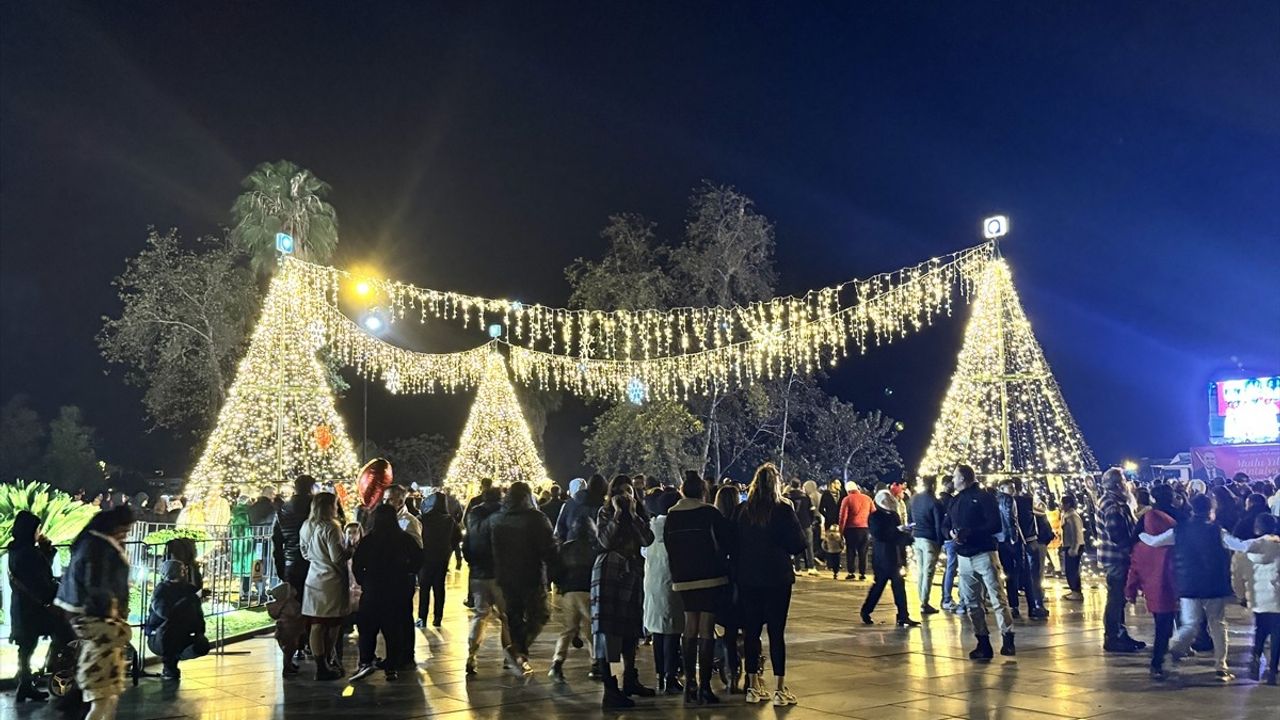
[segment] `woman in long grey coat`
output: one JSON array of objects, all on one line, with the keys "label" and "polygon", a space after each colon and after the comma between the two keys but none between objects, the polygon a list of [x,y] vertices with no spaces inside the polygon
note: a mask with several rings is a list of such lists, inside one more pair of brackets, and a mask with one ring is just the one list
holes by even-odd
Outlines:
[{"label": "woman in long grey coat", "polygon": [[683,605],[677,592],[673,590],[669,555],[664,540],[664,532],[669,506],[674,502],[664,502],[658,509],[660,513],[649,522],[655,541],[646,549],[644,568],[644,627],[653,637],[653,647],[658,690],[671,694],[679,694],[684,690],[679,680],[680,664],[680,639],[684,629]]}]

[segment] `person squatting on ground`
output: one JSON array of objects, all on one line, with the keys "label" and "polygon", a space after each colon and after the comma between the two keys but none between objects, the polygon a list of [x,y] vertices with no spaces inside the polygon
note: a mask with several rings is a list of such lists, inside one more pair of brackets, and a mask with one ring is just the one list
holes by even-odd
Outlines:
[{"label": "person squatting on ground", "polygon": [[465,669],[468,678],[477,674],[477,655],[484,638],[486,627],[492,622],[497,622],[500,630],[500,642],[505,655],[510,656],[512,643],[505,613],[505,605],[496,577],[492,529],[493,522],[501,512],[501,490],[489,486],[469,505],[464,517],[466,528],[463,545],[464,556],[469,565],[469,597],[473,610],[468,637],[468,653]]},{"label": "person squatting on ground", "polygon": [[995,656],[990,640],[983,597],[984,589],[987,602],[992,606],[1002,638],[1001,655],[1016,655],[1012,617],[1002,577],[996,537],[1002,528],[1001,510],[994,495],[978,486],[975,472],[971,466],[958,465],[953,476],[953,482],[957,492],[948,510],[948,534],[953,538],[958,558],[958,570],[961,586],[961,601],[965,605],[978,645],[969,655],[972,660],[989,660]]},{"label": "person squatting on ground", "polygon": [[[910,500],[910,521],[912,527],[912,534],[916,563],[916,580],[922,615],[934,614],[939,611],[930,604],[933,583],[944,536],[945,509],[936,495],[936,478],[926,477],[921,480],[921,491]],[[944,592],[944,600],[950,600],[951,595],[949,586]]]},{"label": "person squatting on ground", "polygon": [[55,601],[56,605],[69,614],[72,627],[79,644],[76,672],[76,684],[89,707],[86,720],[108,720],[115,717],[117,705],[125,683],[125,647],[129,644],[132,632],[128,622],[129,579],[130,568],[123,544],[134,522],[134,514],[127,505],[96,513],[72,543],[70,563],[64,571]]},{"label": "person squatting on ground", "polygon": [[[605,709],[634,707],[634,702],[628,696],[652,697],[656,691],[641,684],[635,662],[636,645],[643,632],[644,561],[640,550],[652,544],[654,537],[647,522],[641,515],[634,494],[634,487],[615,478],[611,496],[599,513],[597,521],[597,537],[602,553],[596,559],[593,569],[591,589],[592,624],[599,670],[604,682],[602,705]],[[623,663],[623,681],[620,686],[610,664]]]},{"label": "person squatting on ground", "polygon": [[883,593],[886,584],[890,585],[897,612],[896,621],[898,627],[915,627],[921,623],[910,618],[903,573],[906,563],[905,549],[912,544],[913,538],[908,525],[903,524],[897,512],[898,505],[889,490],[880,490],[875,497],[876,510],[870,515],[869,528],[873,541],[872,562],[874,581],[860,610],[861,621],[867,625],[875,624],[871,616]]},{"label": "person squatting on ground", "polygon": [[[721,702],[711,689],[715,643],[714,628],[717,613],[732,602],[729,578],[729,558],[734,552],[735,533],[733,524],[725,514],[703,501],[706,494],[706,482],[696,472],[688,471],[680,488],[682,497],[669,511],[661,531],[669,559],[672,588],[678,593],[684,614],[684,629],[681,645],[685,676],[684,699],[686,705],[715,704]],[[733,675],[731,689],[737,684],[737,669],[731,668]]]},{"label": "person squatting on ground", "polygon": [[162,679],[169,680],[180,680],[179,661],[197,658],[208,654],[210,645],[205,633],[205,623],[199,592],[190,582],[185,564],[175,560],[167,560],[161,566],[161,580],[157,583],[152,596],[144,628],[150,650],[162,658]]},{"label": "person squatting on ground", "polygon": [[[685,614],[680,596],[673,587],[668,548],[665,543],[665,527],[670,509],[679,499],[678,494],[662,493],[656,502],[649,503],[648,509],[652,515],[649,525],[654,538],[644,553],[644,571],[643,628],[651,634],[658,693],[683,694],[683,687],[680,681],[681,651],[681,637],[685,629]],[[693,662],[692,655],[687,662]]]},{"label": "person squatting on ground", "polygon": [[748,703],[763,702],[771,697],[760,674],[761,634],[764,627],[768,628],[770,660],[775,679],[772,701],[775,706],[795,705],[796,697],[785,684],[786,657],[785,628],[795,579],[789,558],[804,548],[804,531],[790,506],[781,500],[778,471],[770,462],[758,467],[749,489],[746,502],[738,507],[735,514],[737,537],[734,559],[735,575],[743,619],[746,672],[746,699]]},{"label": "person squatting on ground", "polygon": [[332,663],[341,626],[349,612],[349,591],[348,564],[352,550],[347,544],[343,530],[337,519],[337,498],[333,493],[323,492],[313,496],[311,514],[299,532],[300,549],[303,557],[309,564],[302,604],[303,614],[310,626],[310,646],[316,665],[316,679],[321,681],[338,679],[345,675],[344,669]]},{"label": "person squatting on ground", "polygon": [[[400,646],[405,639],[402,630],[404,622],[412,613],[413,575],[421,566],[422,551],[412,537],[399,526],[397,509],[384,503],[376,507],[371,514],[368,534],[357,544],[352,557],[351,570],[361,589],[358,617],[359,637],[359,667],[350,680],[359,680],[373,673],[377,669],[376,646],[378,634],[383,634],[387,658],[403,657],[405,653]],[[397,667],[387,663],[384,669],[388,680],[397,679]]]},{"label": "person squatting on ground", "polygon": [[864,494],[856,483],[850,483],[847,494],[841,503],[839,513],[839,525],[844,536],[847,550],[846,569],[847,573],[846,580],[854,580],[855,559],[860,580],[866,580],[866,560],[869,542],[868,520],[873,508],[872,500]]},{"label": "person squatting on ground", "polygon": [[554,563],[556,550],[551,524],[535,505],[529,485],[521,480],[511,484],[503,501],[503,508],[490,522],[490,534],[495,577],[510,638],[507,660],[513,674],[526,675],[533,673],[528,661],[530,648],[549,618],[546,590],[547,568]]}]

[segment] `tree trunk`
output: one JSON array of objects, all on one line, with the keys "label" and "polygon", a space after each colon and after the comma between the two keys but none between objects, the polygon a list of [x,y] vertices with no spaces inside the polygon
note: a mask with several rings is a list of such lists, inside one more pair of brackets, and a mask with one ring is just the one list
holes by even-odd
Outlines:
[{"label": "tree trunk", "polygon": [[795,376],[794,369],[789,376],[784,395],[783,416],[782,421],[778,468],[780,477],[785,482],[785,451],[788,429],[790,392]]},{"label": "tree trunk", "polygon": [[713,434],[717,429],[716,422],[717,410],[721,397],[718,386],[713,392],[708,410],[706,428],[704,434],[703,461],[702,465],[704,472],[710,459],[710,453]]}]

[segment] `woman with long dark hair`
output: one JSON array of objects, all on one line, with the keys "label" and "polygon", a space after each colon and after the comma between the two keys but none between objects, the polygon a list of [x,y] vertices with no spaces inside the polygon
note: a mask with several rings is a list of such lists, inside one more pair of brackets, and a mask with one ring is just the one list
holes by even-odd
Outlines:
[{"label": "woman with long dark hair", "polygon": [[771,695],[765,687],[759,669],[762,629],[768,627],[770,659],[776,681],[771,700],[775,706],[793,705],[798,701],[785,684],[785,629],[794,578],[791,557],[805,548],[804,532],[793,509],[780,498],[780,474],[772,463],[766,463],[758,468],[748,490],[747,500],[736,511],[737,546],[734,559],[740,606],[744,617],[744,652],[746,656],[746,698],[749,703],[765,702]]},{"label": "woman with long dark hair", "polygon": [[309,517],[300,529],[299,536],[301,555],[309,563],[301,611],[310,623],[310,646],[316,662],[316,680],[333,680],[345,676],[344,670],[335,663],[331,663],[343,621],[348,615],[349,590],[348,564],[353,550],[348,547],[338,517],[337,499],[333,493],[323,492],[314,496]]},{"label": "woman with long dark hair", "polygon": [[36,688],[31,678],[30,661],[40,637],[53,637],[54,645],[50,650],[50,655],[72,639],[70,629],[52,606],[59,587],[52,573],[52,562],[55,552],[49,540],[40,533],[42,520],[33,513],[24,510],[17,513],[12,526],[12,539],[8,547],[9,576],[11,592],[11,641],[17,646],[18,664],[16,701],[21,702],[26,700],[43,701],[49,696]]},{"label": "woman with long dark hair", "polygon": [[125,662],[124,650],[132,635],[128,622],[129,566],[124,544],[136,517],[126,504],[95,514],[73,543],[70,562],[64,573],[55,604],[70,614],[72,628],[80,642],[75,681],[90,706],[86,720],[106,720],[115,716],[119,697],[124,690]]}]

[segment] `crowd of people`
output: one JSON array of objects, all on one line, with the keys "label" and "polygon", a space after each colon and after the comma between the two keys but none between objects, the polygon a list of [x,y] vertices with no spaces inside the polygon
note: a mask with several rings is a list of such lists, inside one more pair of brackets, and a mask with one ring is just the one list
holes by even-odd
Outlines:
[{"label": "crowd of people", "polygon": [[[921,478],[914,492],[902,485],[786,481],[766,462],[746,487],[689,472],[677,483],[624,475],[574,480],[564,495],[555,487],[538,496],[522,481],[501,489],[486,478],[465,505],[443,490],[425,496],[394,484],[378,500],[348,518],[336,494],[299,475],[287,501],[265,487],[256,500],[236,499],[232,521],[271,528],[274,577],[282,581],[269,592],[284,675],[297,674],[300,660],[314,662],[316,680],[360,680],[380,671],[390,680],[414,665],[415,625],[440,627],[445,613],[445,577],[465,559],[469,566],[466,675],[478,676],[487,633],[496,629],[504,670],[522,676],[533,673],[530,650],[554,613],[558,628],[548,676],[565,683],[567,658],[577,649],[591,659],[589,677],[602,683],[602,708],[621,709],[658,694],[681,695],[687,705],[721,703],[712,680],[751,703],[796,704],[786,681],[786,624],[796,576],[818,574],[819,552],[834,578],[865,582],[869,555],[872,580],[858,617],[870,625],[887,585],[893,600],[897,627],[916,627],[906,589],[909,576],[923,616],[949,611],[966,616],[977,643],[969,657],[981,661],[995,657],[987,616],[994,613],[1002,656],[1017,655],[1014,624],[1024,598],[1028,621],[1048,619],[1043,581],[1050,565],[1067,580],[1066,602],[1083,600],[1081,570],[1092,546],[1106,585],[1103,652],[1134,653],[1147,649],[1125,626],[1125,609],[1141,595],[1155,623],[1150,674],[1165,678],[1165,661],[1210,652],[1219,679],[1235,677],[1227,664],[1226,606],[1240,600],[1255,617],[1248,674],[1275,685],[1280,655],[1280,480],[1254,482],[1245,477],[1135,487],[1118,468],[1106,471],[1096,487],[1055,496],[1012,477],[991,478],[985,488],[972,468],[960,464],[949,478]],[[123,688],[130,574],[123,543],[138,516],[128,502],[98,512],[75,541],[61,581],[53,577],[52,551],[33,513],[18,515],[9,549],[19,699],[45,700],[31,680],[30,659],[39,637],[77,646],[76,684],[93,718],[110,718]],[[195,562],[169,558],[144,623],[169,680],[180,679],[179,661],[206,652]],[[657,687],[643,682],[635,659],[642,642],[652,646]],[[350,674],[343,666],[347,635],[358,629],[356,666]],[[940,606],[933,605],[937,571],[942,570]]]}]

